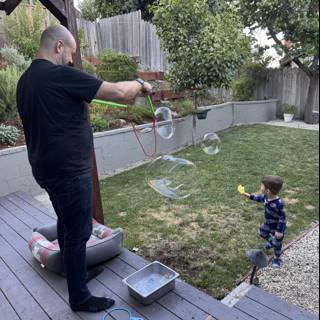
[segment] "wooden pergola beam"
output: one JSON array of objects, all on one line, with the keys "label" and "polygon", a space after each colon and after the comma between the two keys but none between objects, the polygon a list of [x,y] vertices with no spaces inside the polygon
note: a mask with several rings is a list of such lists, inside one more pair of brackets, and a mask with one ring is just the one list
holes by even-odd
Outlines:
[{"label": "wooden pergola beam", "polygon": [[53,0],[55,1],[49,0],[40,0],[41,3],[61,22],[61,24],[65,24],[68,19],[68,16],[66,10],[66,3],[69,3],[73,1]]},{"label": "wooden pergola beam", "polygon": [[5,10],[6,14],[9,15],[11,14],[20,3],[23,0],[8,0],[4,2],[3,5],[4,8],[1,8],[1,10]]}]

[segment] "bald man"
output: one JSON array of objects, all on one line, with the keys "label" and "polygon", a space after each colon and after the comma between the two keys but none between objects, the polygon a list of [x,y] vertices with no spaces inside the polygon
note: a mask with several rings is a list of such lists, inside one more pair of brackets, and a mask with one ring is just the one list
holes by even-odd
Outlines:
[{"label": "bald man", "polygon": [[152,90],[151,85],[139,79],[130,82],[112,83],[104,82],[92,76],[71,67],[77,47],[75,39],[67,29],[61,26],[53,26],[44,31],[41,37],[40,47],[36,58],[20,79],[17,90],[17,100],[18,110],[22,120],[25,133],[29,161],[35,178],[39,185],[48,192],[57,216],[57,222],[58,240],[62,254],[64,267],[67,279],[70,307],[75,311],[97,312],[108,309],[114,304],[113,300],[102,297],[93,297],[87,288],[86,251],[86,244],[92,231],[93,195],[93,183],[91,173],[92,169],[93,135],[88,119],[86,103],[90,103],[94,98],[118,102],[131,101],[141,93],[150,94]]}]

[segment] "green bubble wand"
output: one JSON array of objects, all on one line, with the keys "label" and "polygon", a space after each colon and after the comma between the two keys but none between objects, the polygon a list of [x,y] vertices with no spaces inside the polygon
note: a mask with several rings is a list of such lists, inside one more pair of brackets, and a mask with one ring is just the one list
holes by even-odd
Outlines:
[{"label": "green bubble wand", "polygon": [[[128,105],[121,104],[108,101],[101,100],[97,99],[93,99],[95,100],[92,100],[92,103],[98,104],[104,106],[114,108],[128,108]],[[155,115],[155,109],[152,100],[151,96],[147,96],[147,103],[153,115],[154,113]]]}]

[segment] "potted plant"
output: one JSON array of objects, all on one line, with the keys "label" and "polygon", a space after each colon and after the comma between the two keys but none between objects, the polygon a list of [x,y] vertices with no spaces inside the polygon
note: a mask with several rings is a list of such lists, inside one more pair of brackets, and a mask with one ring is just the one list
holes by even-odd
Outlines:
[{"label": "potted plant", "polygon": [[199,108],[195,111],[194,110],[194,114],[197,116],[198,120],[205,120],[207,117],[208,112],[212,110],[209,109]]},{"label": "potted plant", "polygon": [[283,104],[282,107],[282,109],[284,117],[284,121],[287,123],[291,122],[296,114],[297,108],[296,106],[287,104]]}]

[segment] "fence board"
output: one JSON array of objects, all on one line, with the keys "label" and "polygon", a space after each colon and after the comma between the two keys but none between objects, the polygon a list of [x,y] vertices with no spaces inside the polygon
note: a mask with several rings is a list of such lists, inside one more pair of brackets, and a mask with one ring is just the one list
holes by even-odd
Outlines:
[{"label": "fence board", "polygon": [[156,71],[168,71],[168,65],[166,56],[160,46],[160,40],[156,33],[156,27],[152,24],[143,20],[141,16],[141,11],[135,12],[119,16],[103,19],[95,23],[89,22],[82,19],[78,20],[79,28],[83,28],[85,32],[85,37],[88,47],[85,51],[85,54],[90,56],[98,54],[101,50],[109,48],[117,52],[122,52],[127,53],[133,57],[138,57],[140,62],[146,67]]},{"label": "fence board", "polygon": [[[286,103],[296,105],[298,108],[298,118],[302,118],[304,113],[305,103],[307,97],[309,85],[310,81],[307,75],[301,70],[297,68],[287,68],[285,69],[269,69],[267,73],[267,77],[266,81],[259,84],[256,90],[256,97],[258,100],[267,99],[278,99],[281,104]],[[315,111],[319,111],[319,85],[313,103],[313,108]]]}]

